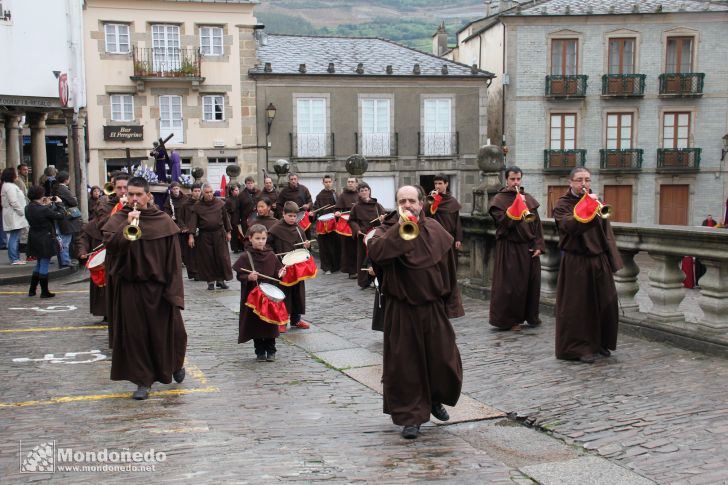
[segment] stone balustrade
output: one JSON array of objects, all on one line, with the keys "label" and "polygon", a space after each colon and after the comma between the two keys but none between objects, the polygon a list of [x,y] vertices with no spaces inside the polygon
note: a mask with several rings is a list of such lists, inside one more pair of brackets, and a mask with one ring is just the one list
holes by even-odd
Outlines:
[{"label": "stone balustrade", "polygon": [[[623,223],[612,223],[624,266],[614,277],[620,301],[620,322],[642,334],[661,337],[695,348],[715,350],[728,356],[728,229],[674,226],[645,226]],[[459,278],[465,291],[487,298],[489,294],[495,239],[495,226],[491,217],[463,216],[464,238],[463,249],[459,257]],[[556,286],[560,263],[557,228],[553,219],[543,219],[546,252],[541,258],[542,270],[541,303],[552,308],[555,304]],[[708,270],[701,279],[695,314],[703,313],[696,322],[688,320],[680,307],[688,291],[682,286],[685,276],[680,267],[681,261],[685,255],[698,257]],[[648,278],[639,282],[640,267],[634,258],[640,253],[646,253],[650,259]],[[642,312],[635,297],[640,289],[644,290],[652,304]]]}]

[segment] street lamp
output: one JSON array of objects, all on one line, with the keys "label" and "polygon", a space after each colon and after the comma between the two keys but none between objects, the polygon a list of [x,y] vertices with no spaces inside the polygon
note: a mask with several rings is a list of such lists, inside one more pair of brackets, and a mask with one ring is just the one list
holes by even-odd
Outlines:
[{"label": "street lamp", "polygon": [[269,156],[270,146],[269,137],[272,124],[274,119],[276,115],[276,108],[271,101],[266,109],[266,118],[267,128],[266,132],[265,157],[265,166],[267,171],[269,165]]},{"label": "street lamp", "polygon": [[721,157],[721,161],[723,161],[728,153],[728,133],[726,133],[723,137],[722,139],[723,145]]}]

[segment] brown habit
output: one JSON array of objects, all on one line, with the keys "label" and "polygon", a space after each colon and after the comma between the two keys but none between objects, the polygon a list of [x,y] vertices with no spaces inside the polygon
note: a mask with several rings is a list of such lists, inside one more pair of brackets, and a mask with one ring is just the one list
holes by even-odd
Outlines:
[{"label": "brown habit", "polygon": [[[248,274],[240,269],[252,270],[248,253],[252,257],[254,270],[263,275],[278,278],[278,271],[284,266],[271,250],[267,248],[261,251],[253,248],[249,248],[237,259],[232,268],[238,273],[237,277],[241,284],[241,292],[238,343],[243,343],[252,339],[263,338],[276,338],[280,335],[278,325],[271,324],[260,319],[251,308],[245,305],[249,294],[259,283],[247,280]],[[270,280],[260,278],[258,282],[273,284]]]},{"label": "brown habit", "polygon": [[454,241],[463,241],[463,234],[460,216],[461,205],[450,193],[442,194],[442,199],[434,215],[431,214],[429,205],[425,207],[424,212],[426,216],[437,220],[454,239]]},{"label": "brown habit", "polygon": [[[270,233],[273,236],[272,247],[275,253],[278,254],[292,251],[294,249],[303,247],[302,245],[294,246],[294,244],[306,240],[304,231],[296,224],[291,225],[282,220],[278,222],[271,228]],[[289,314],[305,314],[305,281],[302,281],[292,286],[281,286],[286,296],[285,303]]]},{"label": "brown habit", "polygon": [[231,250],[238,252],[242,250],[245,239],[245,235],[247,228],[247,223],[241,219],[239,209],[238,199],[227,197],[224,203],[225,209],[227,212],[232,230],[230,245]]},{"label": "brown habit", "polygon": [[367,287],[371,282],[371,278],[368,272],[360,270],[365,267],[365,262],[367,255],[367,249],[363,242],[364,236],[360,235],[360,232],[365,234],[372,228],[379,225],[379,221],[371,222],[375,219],[382,215],[386,215],[385,209],[379,204],[375,198],[371,198],[367,201],[359,200],[353,207],[350,214],[349,225],[356,241],[356,246],[357,256],[356,260],[357,278],[357,284],[361,287]]},{"label": "brown habit", "polygon": [[454,331],[448,317],[463,316],[462,306],[456,308],[448,303],[457,285],[455,263],[451,256],[452,237],[435,221],[424,217],[420,222],[420,236],[414,240],[404,241],[398,235],[399,224],[377,229],[377,235],[369,244],[369,256],[383,271],[383,291],[387,300],[384,310],[384,367],[383,372],[384,412],[390,414],[394,423],[400,425],[416,425],[429,421],[432,403],[442,403],[453,406],[457,403],[462,385],[462,365]]},{"label": "brown habit", "polygon": [[[95,218],[84,225],[80,234],[78,241],[79,254],[86,254],[90,256],[92,251],[102,244],[103,236],[97,224],[99,218]],[[97,286],[93,281],[89,281],[90,313],[95,316],[105,317],[107,312],[106,307],[106,286],[102,287]]]},{"label": "brown habit", "polygon": [[192,234],[199,228],[199,234],[195,241],[195,256],[197,268],[197,274],[200,280],[209,282],[233,280],[229,250],[226,238],[226,233],[231,231],[230,222],[223,202],[218,199],[214,198],[210,202],[202,199],[190,207],[190,217],[188,218],[189,230]]},{"label": "brown habit", "polygon": [[516,192],[503,188],[493,198],[489,212],[496,222],[496,241],[491,292],[489,324],[502,329],[508,329],[525,321],[532,325],[540,324],[539,314],[541,271],[540,259],[532,256],[532,250],[545,250],[542,225],[537,212],[539,204],[531,195],[525,194],[526,204],[530,212],[536,215],[536,221],[529,223],[513,220],[506,215],[506,210],[513,204]]},{"label": "brown habit", "polygon": [[[357,256],[356,233],[352,237],[340,236],[340,243],[341,255],[340,266],[341,272],[350,274],[357,274],[358,270],[356,263]],[[357,190],[352,190],[344,189],[339,196],[337,203],[337,210],[343,212],[350,211],[359,200]]]},{"label": "brown habit", "polygon": [[185,216],[184,207],[188,202],[188,197],[184,194],[180,192],[179,196],[175,198],[170,193],[165,202],[162,210],[175,220],[174,221],[180,230],[178,237],[180,245],[182,257],[182,260],[185,265],[189,258],[187,257],[189,248],[187,244],[187,237]]},{"label": "brown habit", "polygon": [[127,216],[131,209],[127,207],[110,218],[103,231],[107,252],[108,270],[114,279],[113,294],[109,296],[112,303],[114,330],[111,375],[111,380],[126,380],[138,385],[149,386],[154,382],[171,383],[173,373],[184,365],[187,337],[181,312],[184,307],[184,296],[179,245],[177,236],[178,228],[167,215],[155,208],[142,209],[139,226],[142,231],[142,238],[132,243],[123,237],[123,229],[127,224]]},{"label": "brown habit", "polygon": [[184,202],[181,206],[180,214],[178,216],[181,233],[180,243],[181,247],[182,260],[187,272],[188,277],[194,277],[197,273],[196,248],[190,248],[188,244],[189,228],[189,220],[191,216],[191,207],[199,201],[190,196]]},{"label": "brown habit", "polygon": [[[340,265],[340,236],[333,231],[327,234],[318,234],[317,236],[321,266],[321,270],[335,272],[339,271]],[[323,189],[317,195],[313,205],[313,209],[318,209],[328,206],[335,206],[328,209],[320,210],[315,214],[317,218],[322,215],[335,212],[337,199],[335,191]]]},{"label": "brown habit", "polygon": [[618,299],[613,274],[623,267],[611,226],[608,220],[596,217],[588,223],[581,223],[574,218],[573,209],[580,198],[569,191],[558,200],[554,210],[554,216],[558,228],[562,253],[557,285],[555,342],[556,358],[573,359],[597,353],[602,349],[616,350],[618,327]]}]

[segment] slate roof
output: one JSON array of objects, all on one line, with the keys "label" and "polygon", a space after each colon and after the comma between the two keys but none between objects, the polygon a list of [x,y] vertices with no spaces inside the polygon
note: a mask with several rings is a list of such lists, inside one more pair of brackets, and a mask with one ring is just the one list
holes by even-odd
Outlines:
[{"label": "slate roof", "polygon": [[549,16],[572,15],[605,15],[650,14],[688,12],[723,12],[728,11],[728,6],[711,3],[706,1],[692,0],[548,0],[539,2],[521,1],[519,6],[503,12],[501,16]]},{"label": "slate roof", "polygon": [[[486,78],[495,77],[492,73],[477,69],[473,72],[470,66],[451,61],[379,38],[332,37],[320,36],[303,36],[266,34],[263,42],[259,42],[257,55],[260,63],[248,72],[252,75],[317,75],[338,76],[420,76]],[[413,73],[415,64],[419,64],[420,71],[419,75]],[[306,65],[305,74],[299,71],[301,63]],[[329,72],[329,63],[334,63],[334,73]],[[270,72],[265,71],[265,63],[270,63]],[[387,73],[388,64],[393,68],[391,74]],[[356,72],[360,63],[362,73]],[[446,65],[446,75],[442,72]]]}]

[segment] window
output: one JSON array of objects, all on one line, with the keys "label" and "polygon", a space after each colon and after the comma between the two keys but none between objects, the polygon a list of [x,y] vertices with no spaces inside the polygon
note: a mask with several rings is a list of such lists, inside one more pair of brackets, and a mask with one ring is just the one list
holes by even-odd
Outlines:
[{"label": "window", "polygon": [[613,150],[620,149],[632,149],[632,137],[633,117],[633,113],[609,113],[607,116],[607,149]]},{"label": "window", "polygon": [[390,99],[363,99],[361,103],[362,115],[362,141],[361,146],[362,154],[366,156],[386,156],[390,155]]},{"label": "window", "polygon": [[608,74],[633,74],[635,69],[635,38],[615,38],[609,40],[609,61]]},{"label": "window", "polygon": [[689,112],[667,112],[663,114],[663,148],[668,149],[680,149],[689,147],[690,127],[691,116]]},{"label": "window", "polygon": [[105,30],[105,38],[106,52],[114,54],[126,54],[130,52],[130,42],[129,25],[123,24],[105,24],[104,28]]},{"label": "window", "polygon": [[298,98],[297,103],[297,155],[300,157],[322,157],[327,155],[326,139],[326,98]]},{"label": "window", "polygon": [[453,135],[451,131],[452,127],[452,100],[449,98],[424,99],[424,134],[422,152],[425,155],[452,155]]},{"label": "window", "polygon": [[207,56],[219,56],[223,54],[223,29],[220,27],[212,27],[209,26],[205,27],[200,27],[200,46],[201,54]]},{"label": "window", "polygon": [[176,71],[181,69],[181,61],[180,40],[179,27],[175,25],[152,25],[152,32],[153,54],[153,70],[162,72],[167,71]]},{"label": "window", "polygon": [[134,119],[133,110],[133,95],[111,95],[111,121],[131,121]]},{"label": "window", "polygon": [[575,149],[576,131],[576,114],[551,114],[550,135],[550,150],[571,150]]},{"label": "window", "polygon": [[164,95],[159,97],[160,107],[160,137],[164,139],[170,134],[174,133],[173,143],[184,143],[184,137],[182,111],[182,97],[173,95]]},{"label": "window", "polygon": [[203,121],[222,121],[225,119],[224,114],[224,95],[209,95],[207,96],[203,96]]},{"label": "window", "polygon": [[551,42],[551,75],[559,75],[564,76],[577,74],[577,56],[578,39],[553,39]]},{"label": "window", "polygon": [[688,73],[693,71],[693,37],[667,37],[666,62],[666,73]]}]

